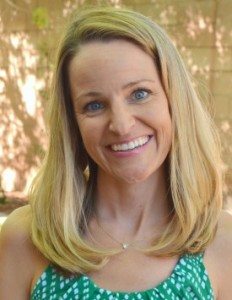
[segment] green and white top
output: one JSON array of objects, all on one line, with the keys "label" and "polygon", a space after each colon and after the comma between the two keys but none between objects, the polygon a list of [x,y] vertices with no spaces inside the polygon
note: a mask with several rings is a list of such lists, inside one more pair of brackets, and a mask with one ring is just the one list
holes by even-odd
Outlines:
[{"label": "green and white top", "polygon": [[47,267],[38,280],[34,288],[30,298],[32,300],[40,300],[44,299],[49,300],[62,300],[66,299],[71,300],[77,300],[75,299],[86,300],[90,299],[93,300],[138,300],[136,299],[149,300],[161,299],[170,300],[185,300],[189,299],[194,300],[202,300],[215,299],[208,275],[203,262],[203,253],[197,254],[185,254],[180,257],[175,267],[171,273],[166,279],[156,286],[147,290],[130,292],[112,291],[100,287],[92,281],[92,279],[85,275],[64,277],[51,265]]}]

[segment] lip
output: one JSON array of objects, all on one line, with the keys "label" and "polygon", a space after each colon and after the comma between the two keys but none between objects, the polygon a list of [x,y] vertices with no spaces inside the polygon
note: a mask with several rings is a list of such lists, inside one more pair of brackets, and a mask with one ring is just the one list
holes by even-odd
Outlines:
[{"label": "lip", "polygon": [[[123,158],[132,157],[139,154],[144,151],[151,141],[153,137],[153,135],[147,135],[149,138],[147,142],[143,145],[137,148],[131,149],[133,150],[119,151],[113,151],[110,146],[108,146],[106,147],[110,154],[118,158]],[[132,139],[128,142],[135,140],[136,139]],[[139,137],[142,137],[147,136],[145,135],[141,136]]]},{"label": "lip", "polygon": [[135,141],[135,140],[140,138],[147,137],[148,135],[149,139],[148,142],[150,139],[150,138],[154,135],[150,134],[145,135],[147,134],[143,135],[142,135],[128,139],[124,140],[118,140],[107,145],[106,147],[111,147],[113,145],[124,144],[125,142],[125,144]]}]

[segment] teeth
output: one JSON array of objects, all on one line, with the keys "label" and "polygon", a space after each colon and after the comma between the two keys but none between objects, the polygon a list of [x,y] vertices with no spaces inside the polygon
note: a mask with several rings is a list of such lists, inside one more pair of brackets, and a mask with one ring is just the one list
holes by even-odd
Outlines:
[{"label": "teeth", "polygon": [[149,136],[145,136],[147,137],[141,137],[133,141],[128,142],[130,143],[116,144],[112,145],[111,148],[114,151],[123,151],[132,150],[143,145],[148,142],[149,138]]},{"label": "teeth", "polygon": [[135,147],[138,147],[139,146],[139,142],[136,140],[135,142],[134,140]]}]

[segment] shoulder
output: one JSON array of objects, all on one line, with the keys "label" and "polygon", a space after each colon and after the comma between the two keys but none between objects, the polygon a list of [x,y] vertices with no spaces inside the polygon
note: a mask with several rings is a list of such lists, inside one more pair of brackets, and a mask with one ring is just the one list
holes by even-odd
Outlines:
[{"label": "shoulder", "polygon": [[0,237],[1,246],[8,247],[12,247],[17,245],[17,247],[24,247],[28,244],[30,236],[31,211],[29,205],[25,206],[17,209],[10,214],[2,226],[1,230]]},{"label": "shoulder", "polygon": [[7,243],[8,246],[12,243],[16,243],[19,239],[24,238],[28,238],[30,229],[30,222],[31,216],[30,211],[30,207],[31,206],[27,205],[25,206],[17,209],[11,213],[3,224],[1,230],[0,238],[1,242]]},{"label": "shoulder", "polygon": [[22,225],[26,225],[26,223],[30,222],[31,216],[31,210],[30,205],[26,205],[16,209],[10,214],[9,215],[6,220],[3,224],[2,228],[8,228],[12,226],[10,225],[17,224],[15,223]]},{"label": "shoulder", "polygon": [[228,255],[230,256],[232,262],[232,214],[227,211],[223,210],[221,213],[218,224],[218,227],[216,235],[214,240],[212,244],[212,249],[218,257],[219,258],[221,258],[221,254]]},{"label": "shoulder", "polygon": [[217,232],[215,237],[212,243],[208,248],[206,252],[209,264],[216,282],[218,298],[217,296],[218,300],[224,299],[223,300],[231,299],[232,289],[232,215],[227,211],[222,211],[219,220]]},{"label": "shoulder", "polygon": [[8,217],[2,226],[0,234],[0,258],[1,266],[8,264],[10,261],[14,261],[15,266],[23,263],[24,260],[26,260],[28,255],[32,249],[32,245],[30,241],[30,221],[31,217],[30,210],[30,205],[17,209],[12,213]]},{"label": "shoulder", "polygon": [[[18,209],[11,213],[2,226],[0,234],[0,266],[1,264],[0,273],[0,298],[3,299],[3,295],[16,292],[21,293],[29,293],[30,283],[34,273],[38,252],[33,245],[30,238],[31,218],[31,210],[29,205]],[[12,294],[12,299],[14,298],[14,294]],[[23,294],[23,297],[27,294]],[[20,297],[16,299],[21,299]]]}]

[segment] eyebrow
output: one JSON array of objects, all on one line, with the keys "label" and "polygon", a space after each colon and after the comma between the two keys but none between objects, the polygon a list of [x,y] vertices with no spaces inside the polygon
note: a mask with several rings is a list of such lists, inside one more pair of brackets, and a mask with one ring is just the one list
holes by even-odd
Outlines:
[{"label": "eyebrow", "polygon": [[[156,81],[149,79],[141,79],[143,80],[133,81],[128,83],[123,86],[122,89],[124,90],[129,87],[137,84],[141,82],[153,82],[153,83]],[[99,96],[103,95],[99,92],[93,91],[92,91],[85,93],[81,94],[75,98],[75,101],[83,97],[92,96],[97,97],[95,96]]]}]

